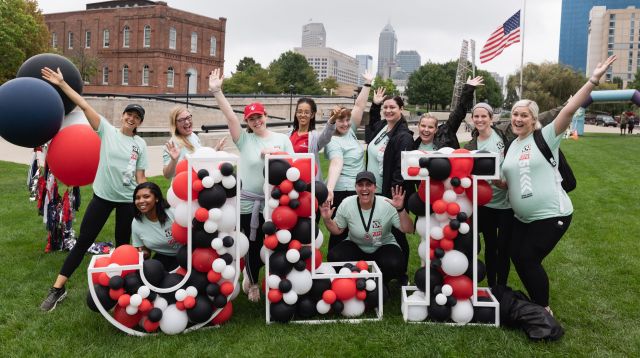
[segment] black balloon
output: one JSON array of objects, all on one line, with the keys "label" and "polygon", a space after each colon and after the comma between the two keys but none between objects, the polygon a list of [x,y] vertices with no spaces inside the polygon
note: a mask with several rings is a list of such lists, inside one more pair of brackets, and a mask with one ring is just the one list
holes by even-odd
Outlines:
[{"label": "black balloon", "polygon": [[149,283],[154,286],[158,287],[162,282],[167,272],[166,271],[163,265],[159,260],[153,259],[148,259],[143,262],[143,272],[144,276]]},{"label": "black balloon", "polygon": [[429,172],[429,176],[430,176],[432,180],[444,180],[450,176],[451,170],[451,165],[449,159],[445,158],[431,158],[428,168]]},{"label": "black balloon", "polygon": [[410,195],[408,200],[407,203],[407,207],[409,211],[417,216],[425,216],[426,212],[426,208],[425,203],[420,197],[417,192],[415,192]]},{"label": "black balloon", "polygon": [[454,220],[450,220],[449,225],[453,230],[458,230],[460,226],[460,221],[456,220],[458,219],[452,219]]},{"label": "black balloon", "polygon": [[451,178],[450,182],[453,187],[457,187],[461,185],[461,181],[460,178],[456,177],[452,177],[454,178]]},{"label": "black balloon", "polygon": [[473,239],[470,231],[469,233],[465,234],[458,234],[457,239],[453,240],[454,244],[454,249],[464,254],[468,257],[472,257],[473,253]]},{"label": "black balloon", "polygon": [[286,251],[274,251],[271,255],[269,259],[270,267],[270,274],[275,274],[279,276],[285,276],[292,270],[293,266],[286,258]]},{"label": "black balloon", "polygon": [[357,280],[356,278],[356,289],[359,290],[364,290],[366,287],[366,279],[362,278],[358,278]]},{"label": "black balloon", "polygon": [[154,308],[150,310],[147,317],[151,322],[159,322],[162,318],[163,312],[161,309],[157,308]]},{"label": "black balloon", "polygon": [[[112,299],[109,294],[110,289],[108,287],[99,285],[100,284],[94,284],[94,289],[98,300],[104,309],[108,311],[116,305],[117,301]],[[87,304],[90,309],[96,312],[100,312],[99,311],[91,295],[90,291],[88,291],[87,296]]]},{"label": "black balloon", "polygon": [[272,191],[271,193],[271,197],[275,199],[279,200],[282,195],[283,195],[281,191],[278,187],[275,187]]},{"label": "black balloon", "polygon": [[204,230],[204,222],[201,222],[194,218],[192,221],[192,230]]},{"label": "black balloon", "polygon": [[205,292],[209,282],[205,273],[200,272],[196,270],[192,270],[185,286],[194,286],[197,290],[199,294]]},{"label": "black balloon", "polygon": [[442,263],[441,264],[441,259],[437,258],[435,258],[431,260],[431,268],[436,269],[440,267]]},{"label": "black balloon", "polygon": [[109,288],[112,289],[116,290],[122,288],[124,285],[124,280],[122,276],[116,275],[117,276],[112,276],[109,281]]},{"label": "black balloon", "polygon": [[[301,244],[310,244],[312,239],[311,234],[311,219],[309,218],[299,217],[295,226],[291,229],[292,239],[298,240]],[[319,231],[319,225],[315,225],[315,233],[317,238]]]},{"label": "black balloon", "polygon": [[210,188],[205,188],[200,191],[198,195],[198,202],[200,206],[209,210],[213,208],[219,208],[225,204],[227,197],[225,190],[223,186],[219,184],[215,184]]},{"label": "black balloon", "polygon": [[305,260],[311,257],[312,255],[312,251],[310,246],[304,246],[299,249],[300,254],[300,258],[301,260]]},{"label": "black balloon", "polygon": [[[183,278],[184,277],[176,273],[170,273],[165,276],[160,287],[163,288],[169,288],[175,286],[182,281]],[[172,304],[176,302],[175,296],[175,292],[170,292],[169,293],[165,293],[159,294],[169,303],[167,304]]]},{"label": "black balloon", "polygon": [[328,196],[328,189],[324,183],[320,181],[315,181],[315,185],[316,195],[315,195],[319,205],[321,205],[327,200]]},{"label": "black balloon", "polygon": [[187,309],[187,315],[190,321],[194,323],[202,323],[207,321],[212,315],[214,311],[213,304],[206,295],[200,295],[196,297],[196,302],[194,307],[190,309]]},{"label": "black balloon", "polygon": [[269,162],[269,178],[268,182],[272,185],[280,185],[282,181],[286,179],[286,172],[291,166],[287,161],[280,159],[271,159]]},{"label": "black balloon", "polygon": [[332,304],[331,305],[331,309],[332,309],[334,313],[338,314],[342,312],[344,308],[344,304],[342,301],[338,300],[337,300]]},{"label": "black balloon", "polygon": [[210,248],[212,240],[216,237],[216,235],[207,233],[205,230],[193,230],[192,233],[192,244],[194,248]]},{"label": "black balloon", "polygon": [[304,181],[301,179],[299,179],[293,183],[293,186],[296,191],[300,193],[304,191],[307,191],[308,187],[308,184]]},{"label": "black balloon", "polygon": [[222,239],[223,243],[223,246],[228,248],[233,246],[234,242],[234,240],[232,236],[228,236],[228,235]]},{"label": "black balloon", "polygon": [[[224,188],[225,192],[226,199],[235,197],[237,194],[237,185],[232,186],[234,187],[228,188]],[[237,178],[235,179],[237,180]],[[235,182],[237,183],[237,181]],[[235,175],[234,176],[235,178]]]},{"label": "black balloon", "polygon": [[270,314],[272,321],[283,323],[287,323],[293,319],[296,309],[294,305],[288,305],[282,300],[276,303],[272,303],[270,306]]},{"label": "black balloon", "polygon": [[139,288],[139,287],[143,285],[143,283],[139,276],[137,274],[130,274],[124,277],[124,287],[126,292],[131,295],[136,294]]},{"label": "black balloon", "polygon": [[[477,282],[481,282],[486,276],[486,267],[484,263],[480,260],[476,260],[477,274]],[[468,277],[473,280],[473,273],[472,269],[473,267],[472,265],[468,265],[468,267],[464,275]],[[468,257],[470,263],[472,261],[470,257]]]},{"label": "black balloon", "polygon": [[306,262],[302,259],[293,264],[295,265],[292,267],[297,271],[302,271],[306,270]]},{"label": "black balloon", "polygon": [[179,266],[185,269],[188,269],[188,260],[187,262],[188,256],[188,249],[186,245],[185,246],[181,246],[178,250],[176,256],[176,260]]},{"label": "black balloon", "polygon": [[425,157],[421,157],[420,159],[419,157],[419,167],[422,168],[428,168],[429,163],[429,159]]},{"label": "black balloon", "polygon": [[451,315],[451,307],[446,305],[439,305],[432,302],[428,309],[428,318],[431,320],[440,322],[445,321],[449,319]]},{"label": "black balloon", "polygon": [[294,210],[300,206],[300,201],[297,199],[290,199],[289,203],[289,207]]},{"label": "black balloon", "polygon": [[228,176],[233,174],[234,168],[232,164],[228,162],[225,162],[220,165],[220,171],[223,176]]},{"label": "black balloon", "polygon": [[307,319],[312,317],[317,314],[316,306],[316,302],[311,296],[305,295],[299,297],[296,305],[297,307],[296,315],[303,319]]},{"label": "black balloon", "polygon": [[455,297],[451,296],[447,296],[447,300],[446,305],[453,307],[454,306],[457,304],[457,299]]},{"label": "black balloon", "polygon": [[491,324],[495,323],[495,308],[492,307],[474,306],[474,315],[472,321],[473,322]]},{"label": "black balloon", "polygon": [[279,283],[278,288],[283,294],[289,292],[292,288],[292,283],[287,279],[282,279]]},{"label": "black balloon", "polygon": [[233,258],[231,254],[227,253],[224,254],[219,256],[225,261],[225,262],[227,265],[231,265],[232,261],[233,263]]},{"label": "black balloon", "polygon": [[[426,267],[423,266],[417,270],[414,276],[414,281],[419,290],[423,292],[427,292],[425,284],[426,282]],[[441,274],[437,270],[432,268],[430,271],[430,287],[441,286],[443,283],[443,278]]]},{"label": "black balloon", "polygon": [[209,176],[209,172],[205,169],[200,169],[197,173],[198,178],[201,180],[208,176]]},{"label": "black balloon", "polygon": [[216,283],[209,283],[206,288],[206,291],[207,295],[212,297],[216,296],[220,294],[220,286]]},{"label": "black balloon", "polygon": [[461,211],[461,213],[460,211],[456,217],[456,218],[460,223],[465,222],[468,218],[467,214],[465,212]]},{"label": "black balloon", "polygon": [[[493,175],[495,172],[495,158],[474,158],[474,163],[472,171],[472,174],[477,175]],[[484,150],[480,150],[476,153],[490,153]]]},{"label": "black balloon", "polygon": [[227,303],[227,297],[221,294],[216,296],[215,296],[213,300],[213,306],[216,308],[223,308]]},{"label": "black balloon", "polygon": [[435,257],[440,258],[441,258],[445,255],[445,251],[441,248],[439,247],[435,249],[434,248],[434,253]]},{"label": "black balloon", "polygon": [[275,225],[272,221],[265,221],[262,227],[263,233],[266,235],[274,235],[277,229]]},{"label": "black balloon", "polygon": [[331,283],[330,279],[314,279],[312,282],[312,287],[309,293],[307,294],[309,295],[316,301],[317,301],[321,298],[323,293],[327,290],[331,289]]}]

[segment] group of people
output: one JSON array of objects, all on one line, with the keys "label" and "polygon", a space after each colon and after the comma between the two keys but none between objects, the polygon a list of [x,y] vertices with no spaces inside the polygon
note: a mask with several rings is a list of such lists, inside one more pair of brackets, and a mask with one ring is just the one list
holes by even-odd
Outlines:
[{"label": "group of people", "polygon": [[623,112],[620,116],[620,134],[622,135],[626,135],[627,133],[627,128],[628,130],[628,134],[633,134],[633,130],[638,120],[635,115],[631,112]]},{"label": "group of people", "polygon": [[[538,129],[556,158],[562,136],[569,125],[573,114],[584,101],[615,58],[611,57],[596,67],[591,78],[562,108],[540,114],[536,103],[529,100],[517,101],[511,111],[511,122],[503,125],[493,125],[493,109],[484,102],[472,107],[474,90],[484,82],[481,76],[466,81],[459,103],[444,124],[439,125],[435,117],[426,113],[419,120],[416,140],[403,114],[404,100],[397,96],[386,96],[383,87],[375,91],[365,132],[366,149],[356,137],[369,97],[373,75],[365,72],[363,86],[352,109],[335,107],[322,131],[316,129],[317,106],[313,99],[304,97],[297,101],[292,130],[286,134],[275,132],[267,127],[267,112],[261,103],[251,103],[244,108],[245,129],[222,92],[224,77],[218,68],[209,73],[208,87],[225,118],[233,144],[237,147],[242,165],[256,170],[241,171],[240,229],[250,240],[243,275],[242,288],[252,302],[260,300],[259,273],[262,263],[260,252],[263,243],[264,177],[254,174],[264,167],[264,155],[272,153],[313,153],[318,163],[321,150],[330,162],[326,180],[329,196],[319,209],[319,215],[330,233],[328,261],[374,260],[382,270],[384,283],[395,279],[404,285],[408,280],[407,271],[410,250],[405,233],[414,232],[414,225],[406,209],[407,197],[416,190],[416,183],[404,180],[401,174],[401,151],[417,150],[433,151],[445,147],[460,148],[456,133],[470,108],[474,127],[471,141],[464,147],[500,153],[501,179],[493,182],[493,198],[479,213],[480,230],[484,237],[488,282],[490,286],[506,285],[511,260],[532,299],[549,310],[549,281],[542,262],[569,227],[573,210],[570,199],[562,188],[557,170],[550,166],[535,144],[532,134]],[[66,259],[61,270],[41,308],[48,312],[66,296],[65,283],[80,264],[86,250],[95,240],[112,211],[116,210],[116,244],[120,245],[131,242],[147,257],[152,254],[170,270],[176,268],[175,255],[178,245],[170,236],[173,215],[156,184],[148,182],[145,173],[147,163],[146,144],[135,132],[144,120],[145,111],[140,105],[131,104],[123,111],[121,128],[117,129],[101,116],[77,93],[65,83],[61,72],[45,68],[42,72],[43,78],[58,86],[85,114],[90,124],[102,139],[99,168],[93,186],[94,196],[88,206],[81,224],[78,242]],[[171,138],[163,154],[163,175],[172,179],[178,161],[202,145],[192,129],[192,115],[186,108],[178,107],[170,113]],[[519,185],[524,179],[531,183],[526,186]],[[324,179],[319,169],[316,180]]]}]

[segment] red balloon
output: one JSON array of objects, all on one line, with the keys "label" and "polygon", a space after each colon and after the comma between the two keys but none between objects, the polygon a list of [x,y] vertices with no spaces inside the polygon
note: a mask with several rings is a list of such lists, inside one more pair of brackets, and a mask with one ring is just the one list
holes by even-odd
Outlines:
[{"label": "red balloon", "polygon": [[[478,202],[477,205],[480,206],[484,205],[490,202],[492,198],[492,189],[490,185],[487,181],[483,180],[477,180],[477,198]],[[473,186],[468,187],[465,192],[469,200],[473,201]]]},{"label": "red balloon", "polygon": [[336,293],[336,298],[342,301],[348,300],[352,298],[356,295],[356,283],[354,279],[350,278],[338,278],[333,280],[332,285],[332,291]]},{"label": "red balloon", "polygon": [[453,187],[452,189],[455,193],[459,195],[460,194],[464,193],[465,192],[465,188],[461,186],[456,186],[458,187]]},{"label": "red balloon", "polygon": [[196,248],[192,254],[192,265],[194,269],[200,272],[204,273],[208,273],[212,269],[212,265],[213,261],[219,257],[217,253],[214,249],[210,248]]},{"label": "red balloon", "polygon": [[98,283],[103,286],[108,287],[109,285],[110,277],[108,276],[106,272],[101,272],[98,277]]},{"label": "red balloon", "polygon": [[145,298],[144,298],[138,308],[140,312],[146,313],[149,311],[153,308],[153,305],[149,299]]},{"label": "red balloon", "polygon": [[419,175],[420,169],[420,167],[408,167],[407,170],[408,175],[411,176],[415,176]]},{"label": "red balloon", "polygon": [[175,304],[177,309],[181,311],[184,311],[186,309],[184,305],[183,301],[177,301]]},{"label": "red balloon", "polygon": [[282,294],[280,290],[276,289],[270,289],[267,296],[269,301],[272,303],[276,303],[282,300]]},{"label": "red balloon", "polygon": [[229,301],[224,307],[212,320],[212,325],[221,325],[227,322],[231,317],[233,313],[233,310],[232,301]]},{"label": "red balloon", "polygon": [[144,328],[146,332],[150,333],[154,332],[159,328],[160,322],[153,322],[148,319],[145,319],[143,324],[143,328]]},{"label": "red balloon", "polygon": [[221,273],[216,272],[211,269],[207,274],[207,278],[209,282],[213,283],[217,283],[221,278]]},{"label": "red balloon", "polygon": [[359,300],[365,300],[367,295],[367,294],[366,290],[360,290],[356,292],[356,298]]},{"label": "red balloon", "polygon": [[451,228],[450,225],[447,225],[443,227],[443,232],[445,240],[446,239],[452,240],[456,238],[458,234],[458,231]]},{"label": "red balloon", "polygon": [[361,271],[370,269],[366,261],[362,260],[361,260],[356,263],[356,267]]},{"label": "red balloon", "polygon": [[282,206],[288,206],[290,201],[290,197],[288,195],[284,194],[279,198],[279,205]]},{"label": "red balloon", "polygon": [[441,214],[445,212],[447,208],[447,203],[443,200],[440,199],[433,202],[432,207],[434,212],[438,214]]},{"label": "red balloon", "polygon": [[118,305],[116,305],[113,314],[114,319],[123,325],[128,328],[132,328],[136,326],[142,317],[142,314],[139,310],[135,315],[130,315],[126,312],[126,308]]},{"label": "red balloon", "polygon": [[284,179],[278,187],[280,190],[282,194],[287,194],[293,190],[293,182],[287,179]]},{"label": "red balloon", "polygon": [[112,300],[116,300],[117,301],[125,292],[124,288],[119,288],[121,289],[115,289],[117,290],[111,289],[109,291],[109,295]]},{"label": "red balloon", "polygon": [[206,222],[209,217],[209,211],[205,208],[200,207],[200,208],[197,209],[194,216],[199,222]]},{"label": "red balloon", "polygon": [[430,238],[430,247],[431,249],[435,249],[441,247],[440,244],[440,240],[437,240]]},{"label": "red balloon", "polygon": [[194,191],[199,192],[204,189],[203,184],[202,186],[202,181],[199,179],[195,179],[192,184],[192,188]]},{"label": "red balloon", "polygon": [[[437,200],[442,199],[445,190],[443,181],[441,181],[430,179],[430,204],[433,204]],[[421,180],[418,190],[418,194],[422,201],[425,202],[425,192],[426,182]]]},{"label": "red balloon", "polygon": [[[473,168],[473,158],[450,158],[451,166],[451,171],[450,178],[456,177],[461,178],[470,176]],[[461,148],[462,149],[457,149],[453,151],[453,153],[462,154],[469,153],[469,151],[465,149]]]},{"label": "red balloon", "polygon": [[445,251],[449,251],[453,249],[454,248],[454,244],[453,240],[445,238],[444,238],[439,241],[440,247],[441,248]]},{"label": "red balloon", "polygon": [[473,285],[471,279],[465,275],[458,276],[446,276],[444,279],[444,283],[450,285],[453,289],[453,296],[457,299],[467,299],[471,297],[473,293]]},{"label": "red balloon", "polygon": [[[172,184],[172,188],[176,196],[180,199],[187,201],[188,199],[188,171],[184,171],[177,174],[174,178]],[[198,195],[198,191],[194,190],[192,185],[192,198],[193,200],[197,199]],[[192,180],[198,180],[197,173],[193,172],[192,175]]]},{"label": "red balloon", "polygon": [[186,158],[181,160],[176,164],[175,173],[176,175],[183,172],[186,172],[188,168],[188,162]]},{"label": "red balloon", "polygon": [[[103,256],[96,259],[94,266],[94,268],[106,267],[107,266],[111,263],[111,258],[107,256]],[[94,284],[98,283],[98,278],[99,280],[100,273],[93,273],[92,276],[92,281]]]},{"label": "red balloon", "polygon": [[178,267],[175,272],[177,274],[184,277],[185,275],[186,277],[187,272],[186,268],[182,267]]},{"label": "red balloon", "polygon": [[328,304],[332,304],[336,301],[337,297],[336,293],[332,290],[325,290],[322,295],[322,300]]},{"label": "red balloon", "polygon": [[[315,268],[317,269],[322,263],[322,252],[318,249],[316,247],[315,254]],[[311,271],[311,257],[310,257],[305,260],[306,264],[306,269],[310,271]]]},{"label": "red balloon", "polygon": [[460,205],[454,202],[449,202],[451,203],[447,203],[447,205],[446,210],[448,214],[452,216],[456,216],[460,211]]},{"label": "red balloon", "polygon": [[290,241],[288,247],[290,249],[300,250],[302,246],[302,245],[300,242],[300,241],[294,239]]},{"label": "red balloon", "polygon": [[126,308],[130,303],[130,297],[132,297],[128,294],[122,294],[118,299],[118,305]]},{"label": "red balloon", "polygon": [[287,230],[291,229],[296,225],[297,219],[297,215],[294,210],[287,206],[279,206],[273,211],[272,216],[272,220],[276,227],[280,229]]},{"label": "red balloon", "polygon": [[50,169],[54,176],[68,186],[82,186],[90,184],[94,181],[100,158],[100,151],[101,141],[99,137],[91,127],[83,124],[76,124],[61,129],[53,138],[48,147],[46,159]]},{"label": "red balloon", "polygon": [[172,235],[174,239],[174,240],[183,245],[186,245],[188,240],[188,229],[185,227],[180,226],[177,222],[173,222],[172,227]]},{"label": "red balloon", "polygon": [[[305,191],[300,193],[299,197],[299,201],[300,205],[294,210],[296,214],[300,217],[310,217],[311,215],[311,203],[312,197],[310,192]],[[317,200],[315,200],[316,210],[317,208]]]},{"label": "red balloon", "polygon": [[224,281],[220,286],[220,291],[223,295],[228,296],[229,296],[233,293],[234,289],[233,283],[228,281]]},{"label": "red balloon", "polygon": [[[118,247],[112,252],[111,257],[111,263],[115,263],[122,266],[127,265],[135,265],[139,263],[139,252],[136,248],[131,245],[122,245]],[[123,277],[131,273],[135,270],[127,270],[120,273]]]},{"label": "red balloon", "polygon": [[278,240],[276,235],[274,234],[270,235],[267,235],[264,240],[263,243],[263,245],[267,248],[271,250],[273,250],[277,247],[278,243]]},{"label": "red balloon", "polygon": [[314,178],[317,173],[318,169],[318,162],[315,166],[315,171],[313,175],[311,173],[311,159],[298,159],[294,161],[292,167],[297,168],[300,172],[300,179],[309,184],[313,177]]},{"label": "red balloon", "polygon": [[183,303],[186,309],[190,309],[194,307],[196,303],[196,302],[195,298],[191,296],[187,296],[184,300]]}]

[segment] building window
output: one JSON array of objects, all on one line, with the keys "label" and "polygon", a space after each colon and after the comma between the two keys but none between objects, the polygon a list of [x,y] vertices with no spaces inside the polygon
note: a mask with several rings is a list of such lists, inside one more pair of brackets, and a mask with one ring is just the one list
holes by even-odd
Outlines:
[{"label": "building window", "polygon": [[107,85],[108,83],[109,71],[107,66],[104,66],[102,70],[102,83],[103,85]]},{"label": "building window", "polygon": [[52,34],[52,48],[57,48],[58,45],[57,34],[58,33],[54,32]]},{"label": "building window", "polygon": [[103,30],[103,46],[104,48],[108,48],[110,44],[110,34],[108,29],[104,29],[106,30]]},{"label": "building window", "polygon": [[123,47],[128,48],[130,45],[130,28],[127,26],[125,26],[123,30]]},{"label": "building window", "polygon": [[129,69],[128,65],[124,65],[123,67],[122,74],[122,85],[128,85],[129,81]]},{"label": "building window", "polygon": [[217,41],[215,36],[211,36],[211,39],[210,56],[216,56],[217,46]]},{"label": "building window", "polygon": [[144,28],[144,47],[150,47],[151,43],[151,27],[148,25],[147,24]]},{"label": "building window", "polygon": [[91,33],[90,31],[86,31],[85,34],[85,48],[90,48],[91,46]]},{"label": "building window", "polygon": [[167,87],[173,88],[174,86],[174,71],[173,67],[169,67],[167,71]]},{"label": "building window", "polygon": [[142,78],[142,85],[144,86],[148,86],[149,84],[149,67],[148,65],[144,65],[143,67]]},{"label": "building window", "polygon": [[169,30],[169,49],[171,49],[175,50],[176,48],[176,29],[173,27],[172,26]]},{"label": "building window", "polygon": [[197,51],[197,46],[198,36],[196,32],[192,32],[191,35],[191,51],[192,53],[196,53]]},{"label": "building window", "polygon": [[74,37],[73,32],[69,31],[68,34],[68,49],[73,49],[73,41]]}]

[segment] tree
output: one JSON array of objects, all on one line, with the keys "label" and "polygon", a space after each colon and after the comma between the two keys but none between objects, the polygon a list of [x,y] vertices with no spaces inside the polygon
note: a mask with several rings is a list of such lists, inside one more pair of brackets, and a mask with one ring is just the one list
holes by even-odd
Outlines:
[{"label": "tree", "polygon": [[429,62],[411,74],[408,80],[406,94],[410,104],[424,105],[430,110],[439,108],[445,108],[451,101],[455,77],[455,70],[452,76],[450,69],[451,63],[444,64],[438,64]]},{"label": "tree", "polygon": [[633,89],[640,90],[640,67],[635,74],[634,79],[632,82],[628,82],[627,85],[627,89]]},{"label": "tree", "polygon": [[21,64],[30,57],[40,53],[46,52],[50,49],[49,42],[49,33],[41,13],[36,0],[0,0],[0,50],[0,84],[14,78]]},{"label": "tree", "polygon": [[483,76],[484,80],[484,85],[476,88],[476,98],[478,102],[486,102],[494,108],[502,108],[504,99],[503,100],[502,90],[500,86],[489,72],[482,70],[477,69],[476,74],[478,76]]},{"label": "tree", "polygon": [[622,89],[623,87],[623,81],[621,77],[618,76],[614,76],[611,82],[614,84],[615,84],[617,89]]},{"label": "tree", "polygon": [[372,89],[370,92],[370,99],[371,99],[376,89],[383,87],[385,88],[385,95],[392,95],[394,96],[399,94],[399,93],[396,86],[393,82],[392,79],[388,78],[384,81],[380,76],[376,76],[372,84]]},{"label": "tree", "polygon": [[338,89],[339,85],[335,77],[328,77],[320,83],[320,85],[325,93],[330,93],[328,94],[333,95],[333,90]]},{"label": "tree", "polygon": [[260,67],[261,69],[261,65],[255,61],[256,60],[251,57],[243,57],[239,62],[237,66],[236,67],[236,71],[239,72],[247,70],[256,66]]},{"label": "tree", "polygon": [[98,73],[98,69],[100,64],[100,59],[88,53],[85,49],[78,45],[73,51],[69,59],[77,68],[81,74],[81,78],[86,82],[90,82],[90,79]]},{"label": "tree", "polygon": [[273,61],[269,66],[269,70],[274,79],[279,92],[284,93],[289,93],[293,84],[293,92],[300,94],[306,94],[311,95],[322,94],[322,90],[318,81],[315,73],[303,55],[290,51],[280,55],[278,59]]},{"label": "tree", "polygon": [[244,57],[239,63],[236,68],[237,70],[232,76],[232,77],[224,81],[224,89],[226,93],[258,94],[259,93],[280,93],[280,92],[275,83],[273,76],[251,57]]}]

